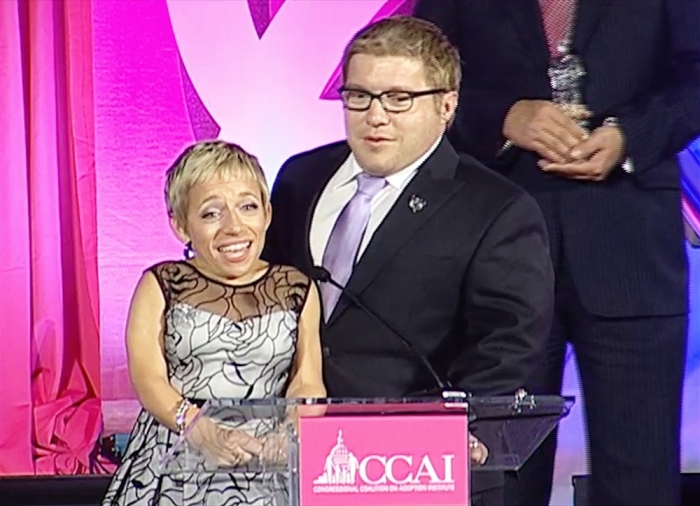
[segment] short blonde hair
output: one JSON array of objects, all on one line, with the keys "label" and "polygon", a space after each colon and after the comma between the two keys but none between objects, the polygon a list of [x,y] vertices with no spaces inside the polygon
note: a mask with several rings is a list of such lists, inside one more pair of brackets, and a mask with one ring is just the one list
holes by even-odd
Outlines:
[{"label": "short blonde hair", "polygon": [[343,82],[347,79],[349,64],[352,57],[358,54],[377,56],[394,56],[412,58],[423,62],[426,78],[430,86],[451,91],[458,91],[461,81],[461,66],[459,53],[437,26],[425,20],[407,16],[395,16],[382,19],[358,31],[346,48],[342,60]]},{"label": "short blonde hair", "polygon": [[263,205],[267,207],[270,197],[269,190],[265,176],[257,158],[238,145],[217,140],[199,142],[186,148],[168,169],[166,175],[165,196],[168,213],[180,225],[185,225],[189,199],[189,192],[194,185],[217,177],[229,177],[237,179],[251,179],[257,182],[260,187]]}]

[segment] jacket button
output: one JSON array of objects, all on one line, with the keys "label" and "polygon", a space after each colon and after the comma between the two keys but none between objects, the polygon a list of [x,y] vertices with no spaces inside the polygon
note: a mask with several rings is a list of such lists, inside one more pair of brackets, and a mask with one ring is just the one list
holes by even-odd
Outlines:
[{"label": "jacket button", "polygon": [[324,357],[327,358],[331,355],[331,351],[329,347],[328,346],[324,346],[322,350],[323,354]]}]

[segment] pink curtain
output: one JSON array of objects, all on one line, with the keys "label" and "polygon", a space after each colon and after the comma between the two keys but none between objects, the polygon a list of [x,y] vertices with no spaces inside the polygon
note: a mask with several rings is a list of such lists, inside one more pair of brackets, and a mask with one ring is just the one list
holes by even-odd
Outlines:
[{"label": "pink curtain", "polygon": [[91,1],[59,0],[48,1],[2,0],[0,4],[0,236],[3,254],[0,263],[0,386],[2,410],[0,417],[0,474],[76,474],[109,470],[96,455],[96,445],[101,431],[99,313],[98,305],[93,100],[92,24]]}]

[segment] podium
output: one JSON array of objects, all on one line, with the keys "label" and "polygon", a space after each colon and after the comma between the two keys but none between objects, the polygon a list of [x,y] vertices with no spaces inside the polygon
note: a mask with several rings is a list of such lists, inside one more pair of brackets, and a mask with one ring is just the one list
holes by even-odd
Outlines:
[{"label": "podium", "polygon": [[513,397],[472,397],[458,394],[432,398],[264,399],[226,399],[206,401],[197,416],[160,461],[160,471],[182,486],[182,505],[228,504],[227,494],[235,495],[229,503],[262,506],[348,506],[371,505],[394,506],[462,506],[470,504],[470,476],[486,471],[517,471],[563,417],[567,416],[574,401],[572,397],[533,396],[520,391]]}]

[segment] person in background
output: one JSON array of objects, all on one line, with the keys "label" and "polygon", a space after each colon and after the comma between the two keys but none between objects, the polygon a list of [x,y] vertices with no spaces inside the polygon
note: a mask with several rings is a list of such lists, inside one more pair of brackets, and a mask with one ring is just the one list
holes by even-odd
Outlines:
[{"label": "person in background", "polygon": [[[402,397],[444,386],[479,395],[512,395],[528,382],[545,347],[552,321],[554,281],[545,225],[536,202],[522,190],[468,156],[460,157],[444,135],[457,107],[460,78],[459,53],[433,24],[410,17],[392,17],[376,22],[357,33],[347,47],[342,61],[343,81],[341,92],[347,139],[291,157],[280,170],[272,192],[272,204],[275,209],[263,257],[271,262],[293,265],[310,275],[322,268],[343,290],[328,282],[322,283],[324,378],[330,396],[339,397]],[[502,475],[485,477],[480,472],[472,487],[477,495],[473,504],[500,504]],[[483,462],[484,449],[473,439],[472,461]],[[403,337],[415,351],[407,351]]]},{"label": "person in background", "polygon": [[[622,506],[678,506],[680,498],[680,421],[688,320],[688,272],[681,207],[680,167],[676,154],[700,134],[700,2],[684,0],[463,0],[419,0],[414,15],[435,22],[461,51],[463,74],[460,105],[449,137],[458,151],[467,152],[526,190],[537,199],[547,222],[556,277],[556,314],[546,359],[527,389],[536,394],[560,394],[567,342],[574,347],[585,401],[591,504]],[[557,436],[551,436],[507,488],[507,505],[546,506],[550,499]]]},{"label": "person in background", "polygon": [[[235,144],[210,140],[187,148],[167,172],[166,201],[173,230],[186,246],[185,259],[161,262],[144,271],[133,296],[126,331],[129,373],[143,408],[133,428],[123,462],[113,477],[102,505],[183,504],[183,484],[160,471],[158,461],[188,427],[188,440],[209,457],[228,465],[242,465],[266,451],[266,437],[253,437],[249,432],[220,426],[201,416],[193,428],[189,426],[207,399],[291,397],[325,397],[321,362],[319,297],[314,283],[294,267],[270,264],[260,259],[271,214],[268,189],[257,159]],[[271,504],[264,487],[253,474],[200,474],[195,487],[189,487],[188,504]]]}]

